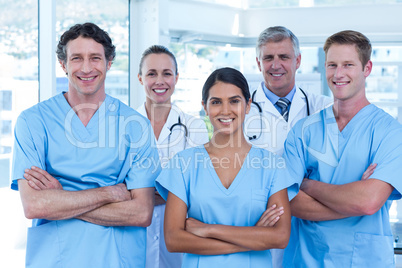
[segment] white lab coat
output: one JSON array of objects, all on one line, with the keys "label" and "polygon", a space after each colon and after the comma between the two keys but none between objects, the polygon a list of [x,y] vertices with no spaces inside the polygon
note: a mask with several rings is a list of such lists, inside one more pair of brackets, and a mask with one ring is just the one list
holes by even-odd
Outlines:
[{"label": "white lab coat", "polygon": [[[288,133],[293,126],[301,119],[307,116],[307,110],[305,97],[297,86],[289,111],[288,122],[285,121],[280,113],[266,96],[263,90],[261,83],[257,89],[254,100],[259,104],[263,112],[263,116],[261,117],[257,107],[255,104],[251,104],[251,109],[245,120],[244,127],[245,133],[247,140],[254,145],[268,150],[275,153],[280,156],[283,154],[284,143]],[[307,95],[311,114],[315,113],[332,104],[332,98],[325,96],[312,94],[305,90],[304,91]],[[257,139],[248,140],[251,136],[256,136]]]},{"label": "white lab coat", "polygon": [[[250,112],[246,116],[244,127],[246,138],[251,143],[256,146],[266,149],[280,156],[282,156],[284,148],[284,143],[291,128],[301,119],[307,116],[306,98],[297,85],[296,86],[296,90],[289,110],[288,123],[283,118],[283,117],[272,103],[266,96],[260,83],[255,95],[254,102],[259,104],[263,112],[262,119],[256,104],[251,104]],[[304,91],[307,95],[310,111],[310,115],[315,113],[334,103],[330,97],[312,94],[305,90]],[[271,250],[273,268],[278,268],[282,267],[283,254],[284,250],[278,249]],[[259,138],[249,140],[254,135]]]},{"label": "white lab coat", "polygon": [[[203,120],[184,113],[175,105],[172,105],[170,112],[157,141],[157,145],[161,162],[162,168],[165,167],[169,159],[173,157],[176,153],[185,149],[204,144],[209,141],[206,126]],[[169,253],[166,248],[163,232],[163,228],[165,205],[159,205],[154,208],[152,223],[147,229],[146,268],[172,268],[181,267],[182,259],[182,253]],[[169,143],[169,136],[171,126],[178,122],[179,116],[181,121],[188,128],[188,135],[187,140],[184,135],[185,131],[184,127],[175,126],[172,130]],[[136,110],[141,114],[147,118],[145,103]]]}]

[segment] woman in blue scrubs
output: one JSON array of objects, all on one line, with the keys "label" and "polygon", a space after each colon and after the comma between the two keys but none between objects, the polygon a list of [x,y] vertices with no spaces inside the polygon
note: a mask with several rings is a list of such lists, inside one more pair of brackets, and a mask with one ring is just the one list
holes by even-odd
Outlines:
[{"label": "woman in blue scrubs", "polygon": [[249,112],[251,101],[247,81],[239,71],[231,68],[223,68],[215,71],[208,78],[203,88],[203,98],[202,103],[214,129],[212,140],[206,144],[179,152],[168,164],[157,179],[156,186],[159,192],[167,202],[165,213],[165,240],[168,250],[172,252],[185,252],[182,267],[272,267],[269,249],[286,247],[290,233],[290,215],[289,198],[293,198],[297,192],[297,186],[290,177],[283,160],[266,150],[254,147],[244,138],[243,125],[245,115]]}]

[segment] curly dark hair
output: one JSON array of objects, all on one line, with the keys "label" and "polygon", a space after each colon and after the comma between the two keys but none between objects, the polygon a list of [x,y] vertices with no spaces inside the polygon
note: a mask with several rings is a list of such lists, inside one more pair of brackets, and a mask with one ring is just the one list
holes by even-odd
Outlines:
[{"label": "curly dark hair", "polygon": [[83,24],[77,24],[73,26],[62,35],[58,44],[56,52],[59,61],[66,63],[67,55],[66,50],[68,42],[75,39],[79,37],[90,38],[94,39],[97,42],[103,45],[105,53],[106,61],[113,61],[116,55],[115,51],[115,47],[112,43],[112,41],[107,32],[98,27],[96,24],[87,22]]}]

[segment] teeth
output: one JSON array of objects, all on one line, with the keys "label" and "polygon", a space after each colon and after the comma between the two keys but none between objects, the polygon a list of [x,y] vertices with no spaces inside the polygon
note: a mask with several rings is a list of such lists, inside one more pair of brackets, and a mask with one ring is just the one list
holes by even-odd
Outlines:
[{"label": "teeth", "polygon": [[336,85],[340,86],[348,84],[349,83],[344,82],[340,83],[342,82],[335,82]]},{"label": "teeth", "polygon": [[93,79],[96,77],[83,78],[85,77],[80,77],[81,80],[88,81]]},{"label": "teeth", "polygon": [[234,120],[232,119],[220,119],[220,121],[224,123],[228,123]]},{"label": "teeth", "polygon": [[272,76],[277,77],[279,77],[283,75],[281,74],[272,74]]},{"label": "teeth", "polygon": [[167,91],[167,89],[159,90],[157,89],[153,90],[157,93],[163,93]]}]

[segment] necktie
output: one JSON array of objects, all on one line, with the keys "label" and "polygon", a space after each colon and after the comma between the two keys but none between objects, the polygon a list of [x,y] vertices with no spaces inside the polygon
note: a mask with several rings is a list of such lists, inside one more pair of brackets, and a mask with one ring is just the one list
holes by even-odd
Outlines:
[{"label": "necktie", "polygon": [[290,101],[288,99],[284,98],[280,98],[276,103],[276,104],[281,110],[281,114],[286,122],[288,121],[288,106],[290,105]]}]

